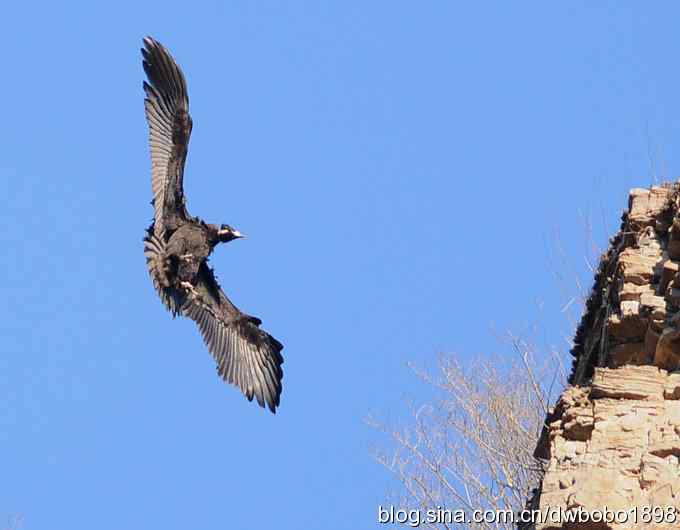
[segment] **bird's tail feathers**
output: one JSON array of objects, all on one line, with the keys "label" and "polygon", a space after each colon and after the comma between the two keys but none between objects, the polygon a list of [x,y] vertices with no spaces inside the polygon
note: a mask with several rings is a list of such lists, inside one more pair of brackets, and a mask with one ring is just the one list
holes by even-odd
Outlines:
[{"label": "bird's tail feathers", "polygon": [[169,283],[166,272],[165,255],[165,243],[151,231],[147,231],[147,235],[144,239],[144,254],[146,259],[148,272],[153,282],[155,288],[161,300],[168,310],[172,313],[174,317],[180,314],[183,301],[183,295]]}]

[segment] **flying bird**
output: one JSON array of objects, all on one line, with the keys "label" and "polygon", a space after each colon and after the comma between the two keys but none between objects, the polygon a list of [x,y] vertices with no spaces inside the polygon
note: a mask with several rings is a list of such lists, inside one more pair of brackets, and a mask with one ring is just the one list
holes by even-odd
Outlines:
[{"label": "flying bird", "polygon": [[209,224],[187,212],[183,186],[184,169],[192,126],[186,81],[182,71],[166,48],[150,36],[143,40],[143,64],[148,80],[144,82],[146,119],[149,127],[149,141],[152,164],[152,184],[154,219],[144,239],[144,252],[150,277],[162,302],[174,317],[180,315],[195,321],[206,345],[216,362],[219,375],[227,382],[237,385],[250,402],[254,396],[261,407],[267,406],[274,414],[279,405],[282,388],[282,344],[260,328],[261,320],[240,311],[225,295],[208,264],[208,258],[217,245],[244,237],[239,231],[226,224]]}]

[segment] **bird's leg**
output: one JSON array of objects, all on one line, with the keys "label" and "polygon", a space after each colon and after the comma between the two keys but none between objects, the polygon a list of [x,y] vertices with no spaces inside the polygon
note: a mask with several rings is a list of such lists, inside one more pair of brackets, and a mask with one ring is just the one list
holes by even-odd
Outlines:
[{"label": "bird's leg", "polygon": [[181,281],[180,284],[183,287],[190,293],[190,295],[197,299],[198,295],[198,294],[193,285],[188,281]]}]

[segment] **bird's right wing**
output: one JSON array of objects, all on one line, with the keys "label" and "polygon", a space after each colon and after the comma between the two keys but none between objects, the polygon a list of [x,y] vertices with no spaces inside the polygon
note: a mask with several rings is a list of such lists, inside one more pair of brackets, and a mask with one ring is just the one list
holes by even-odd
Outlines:
[{"label": "bird's right wing", "polygon": [[155,233],[160,236],[164,233],[166,226],[174,224],[177,218],[186,219],[188,215],[184,204],[183,175],[192,125],[189,109],[188,93],[185,79],[181,70],[165,47],[150,37],[145,37],[142,51],[143,59],[143,66],[149,81],[143,84],[146,95],[145,102],[146,117],[149,127],[149,140],[152,163],[152,188],[155,213]]},{"label": "bird's right wing", "polygon": [[207,346],[217,363],[218,372],[225,381],[237,385],[250,402],[255,397],[262,408],[266,404],[273,413],[279,404],[282,385],[283,372],[281,367],[283,360],[281,353],[283,345],[259,327],[261,321],[238,310],[225,295],[217,282],[211,269],[204,262],[200,266],[194,286],[194,293],[186,293],[186,301],[182,309],[183,314],[195,321]]}]

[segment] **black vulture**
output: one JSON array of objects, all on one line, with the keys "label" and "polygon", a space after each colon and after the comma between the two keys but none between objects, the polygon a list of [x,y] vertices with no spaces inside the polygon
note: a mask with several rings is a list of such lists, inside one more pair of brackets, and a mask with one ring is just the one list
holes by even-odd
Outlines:
[{"label": "black vulture", "polygon": [[260,328],[261,320],[243,313],[225,296],[208,264],[208,258],[217,244],[243,237],[238,231],[226,224],[214,225],[192,216],[187,211],[183,188],[184,168],[192,126],[186,82],[183,73],[166,48],[151,37],[145,37],[142,50],[143,66],[149,81],[143,83],[152,165],[152,183],[154,219],[144,239],[144,249],[148,270],[156,290],[166,308],[175,316],[185,316],[195,321],[206,344],[217,364],[217,371],[224,380],[238,386],[250,402],[254,396],[261,407],[267,406],[274,414],[279,403],[282,386],[282,344]]}]

